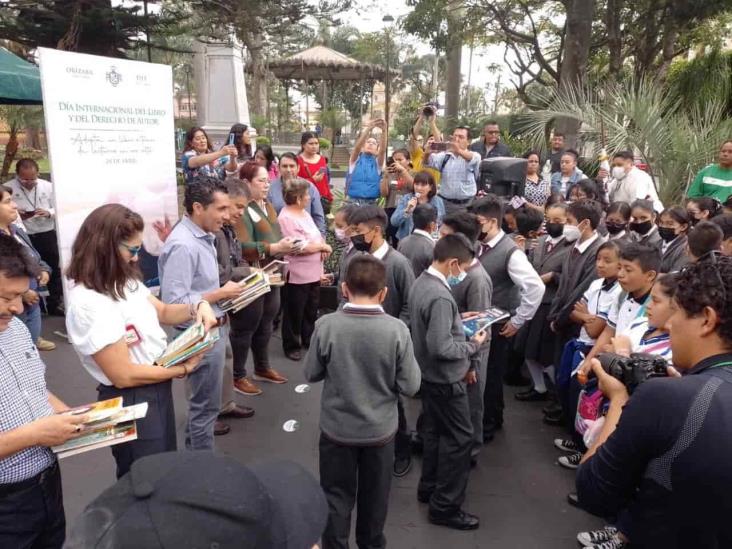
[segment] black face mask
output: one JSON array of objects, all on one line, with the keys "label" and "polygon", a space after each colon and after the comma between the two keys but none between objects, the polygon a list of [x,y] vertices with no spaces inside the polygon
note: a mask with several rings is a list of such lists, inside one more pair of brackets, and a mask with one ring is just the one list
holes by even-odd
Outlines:
[{"label": "black face mask", "polygon": [[660,235],[664,242],[668,243],[674,240],[678,236],[673,228],[663,227],[658,227],[659,236]]},{"label": "black face mask", "polygon": [[606,222],[606,227],[609,234],[614,235],[618,234],[627,228],[627,224],[618,223]]},{"label": "black face mask", "polygon": [[371,243],[366,241],[364,234],[360,234],[351,236],[351,242],[353,245],[354,249],[360,252],[370,252],[371,247]]},{"label": "black face mask", "polygon": [[483,231],[481,231],[478,236],[478,240],[482,242],[483,241],[487,238],[487,233]]},{"label": "black face mask", "polygon": [[557,238],[563,235],[564,225],[563,223],[546,223],[546,230],[548,235],[553,238]]},{"label": "black face mask", "polygon": [[650,221],[646,221],[642,222],[634,222],[629,224],[631,231],[635,232],[641,235],[645,235],[652,229],[653,223]]}]

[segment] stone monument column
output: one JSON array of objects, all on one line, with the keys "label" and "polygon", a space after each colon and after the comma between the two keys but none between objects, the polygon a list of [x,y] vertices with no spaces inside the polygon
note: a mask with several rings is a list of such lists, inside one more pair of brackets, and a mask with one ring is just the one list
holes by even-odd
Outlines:
[{"label": "stone monument column", "polygon": [[242,123],[251,126],[249,114],[244,73],[243,48],[233,37],[230,43],[211,43],[195,42],[194,66],[197,95],[197,115],[198,125],[204,128],[212,141],[220,146],[225,144],[231,126],[236,123]]}]

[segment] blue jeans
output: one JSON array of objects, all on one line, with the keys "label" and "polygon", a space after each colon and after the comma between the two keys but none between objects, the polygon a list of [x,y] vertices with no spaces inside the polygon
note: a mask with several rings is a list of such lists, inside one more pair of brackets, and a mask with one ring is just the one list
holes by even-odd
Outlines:
[{"label": "blue jeans", "polygon": [[34,345],[37,341],[41,334],[42,321],[41,314],[40,304],[36,304],[32,306],[25,306],[24,312],[17,316],[26,326],[29,331]]},{"label": "blue jeans", "polygon": [[225,361],[226,342],[229,336],[229,325],[219,327],[220,339],[205,355],[199,366],[186,379],[189,391],[189,408],[185,431],[185,445],[188,450],[214,450],[214,425],[220,410],[223,372]]}]

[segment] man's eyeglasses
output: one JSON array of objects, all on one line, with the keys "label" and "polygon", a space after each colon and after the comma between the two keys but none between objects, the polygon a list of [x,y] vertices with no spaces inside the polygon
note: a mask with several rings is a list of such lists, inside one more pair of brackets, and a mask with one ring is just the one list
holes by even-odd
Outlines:
[{"label": "man's eyeglasses", "polygon": [[120,243],[120,245],[124,248],[130,253],[133,258],[138,256],[142,248],[142,246],[131,246],[124,243]]}]

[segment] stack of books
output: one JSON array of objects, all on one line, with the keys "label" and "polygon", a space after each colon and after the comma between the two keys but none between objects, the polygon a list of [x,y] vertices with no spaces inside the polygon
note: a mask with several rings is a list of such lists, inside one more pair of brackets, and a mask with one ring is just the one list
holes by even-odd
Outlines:
[{"label": "stack of books", "polygon": [[491,308],[472,316],[463,319],[463,326],[465,335],[469,338],[472,338],[476,333],[489,327],[495,323],[510,317],[509,313],[498,308],[492,307]]},{"label": "stack of books", "polygon": [[222,301],[219,305],[223,312],[229,312],[236,313],[244,308],[266,293],[270,292],[270,285],[267,274],[262,270],[254,270],[251,274],[238,283],[243,291],[235,298]]},{"label": "stack of books", "polygon": [[220,336],[218,328],[213,328],[207,332],[202,324],[194,324],[184,331],[169,344],[163,353],[155,362],[156,365],[166,368],[177,365],[189,359],[194,356],[204,352],[211,348],[220,338]]},{"label": "stack of books", "polygon": [[84,415],[88,416],[87,422],[83,423],[79,436],[51,449],[59,458],[63,458],[93,450],[135,440],[137,439],[137,431],[136,420],[146,417],[148,406],[146,402],[123,408],[123,400],[121,396],[116,398],[97,402],[74,408],[61,414]]},{"label": "stack of books", "polygon": [[285,282],[285,269],[288,264],[286,261],[274,260],[265,266],[262,270],[267,276],[270,286],[284,286]]}]

